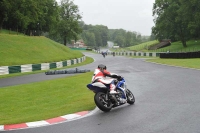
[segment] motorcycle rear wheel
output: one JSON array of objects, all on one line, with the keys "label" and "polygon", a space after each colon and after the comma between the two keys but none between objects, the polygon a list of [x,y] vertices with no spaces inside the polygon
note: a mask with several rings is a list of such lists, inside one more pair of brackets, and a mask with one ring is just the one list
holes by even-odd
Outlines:
[{"label": "motorcycle rear wheel", "polygon": [[105,112],[109,112],[112,108],[112,106],[111,102],[106,100],[106,94],[102,92],[99,92],[95,94],[94,99],[95,103],[99,109]]},{"label": "motorcycle rear wheel", "polygon": [[132,104],[136,103],[135,102],[135,98],[132,92],[128,89],[126,91],[127,99],[127,103]]}]

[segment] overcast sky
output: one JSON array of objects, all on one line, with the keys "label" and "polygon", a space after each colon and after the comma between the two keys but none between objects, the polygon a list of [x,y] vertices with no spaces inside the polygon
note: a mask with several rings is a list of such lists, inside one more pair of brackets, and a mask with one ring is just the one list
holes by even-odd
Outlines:
[{"label": "overcast sky", "polygon": [[[81,11],[82,13],[82,20],[86,23],[84,24],[100,25],[104,25],[108,27],[108,29],[119,29],[121,28],[127,31],[135,31],[139,33],[141,33],[141,35],[150,35],[151,33],[151,27],[154,26],[152,12],[153,4],[156,0],[74,0],[74,4],[79,6],[80,13]],[[60,2],[60,0],[56,1]]]}]

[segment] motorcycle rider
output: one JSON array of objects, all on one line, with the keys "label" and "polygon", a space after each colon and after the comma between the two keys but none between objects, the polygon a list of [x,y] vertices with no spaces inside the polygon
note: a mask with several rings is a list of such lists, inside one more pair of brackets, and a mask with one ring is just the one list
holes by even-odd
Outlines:
[{"label": "motorcycle rider", "polygon": [[[101,83],[110,85],[110,94],[117,94],[117,92],[115,90],[116,87],[114,83],[115,81],[116,80],[112,78],[120,78],[122,77],[117,75],[113,75],[108,71],[106,70],[107,68],[105,65],[101,64],[99,65],[97,65],[99,66],[95,69],[94,74],[92,78],[92,83],[97,82],[101,82]],[[112,77],[110,78],[106,78],[106,76],[108,77]]]}]

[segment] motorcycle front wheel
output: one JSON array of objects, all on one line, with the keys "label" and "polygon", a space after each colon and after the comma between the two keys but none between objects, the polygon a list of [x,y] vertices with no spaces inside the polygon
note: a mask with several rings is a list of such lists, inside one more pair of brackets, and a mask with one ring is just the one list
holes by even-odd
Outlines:
[{"label": "motorcycle front wheel", "polygon": [[99,92],[95,94],[94,99],[95,103],[99,109],[105,112],[109,112],[112,108],[111,102],[107,100],[106,99],[106,94],[102,92]]},{"label": "motorcycle front wheel", "polygon": [[132,104],[136,103],[135,102],[135,98],[131,91],[128,89],[126,91],[127,99],[127,103]]}]

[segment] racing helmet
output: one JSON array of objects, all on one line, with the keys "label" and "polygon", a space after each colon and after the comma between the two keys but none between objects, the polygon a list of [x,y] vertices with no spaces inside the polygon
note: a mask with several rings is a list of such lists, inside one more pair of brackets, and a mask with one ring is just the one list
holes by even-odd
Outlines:
[{"label": "racing helmet", "polygon": [[107,68],[105,65],[101,64],[99,64],[98,67],[100,70],[106,70]]}]

